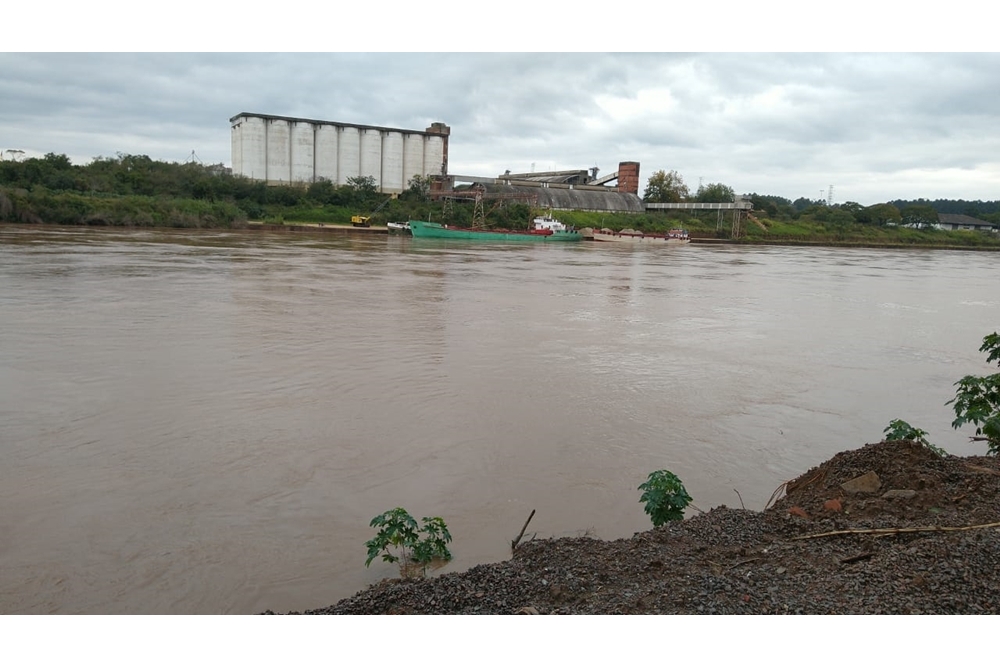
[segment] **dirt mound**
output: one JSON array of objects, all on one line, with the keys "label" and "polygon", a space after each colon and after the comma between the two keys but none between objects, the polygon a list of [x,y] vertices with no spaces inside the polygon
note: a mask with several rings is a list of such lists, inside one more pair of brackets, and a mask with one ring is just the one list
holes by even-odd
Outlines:
[{"label": "dirt mound", "polygon": [[941,456],[919,443],[907,441],[890,441],[866,445],[860,449],[843,452],[784,485],[785,495],[768,511],[783,511],[813,519],[844,517],[854,521],[891,518],[908,522],[919,520],[929,525],[979,523],[999,520],[1000,505],[989,500],[1000,498],[1000,460],[996,457],[968,457]]}]

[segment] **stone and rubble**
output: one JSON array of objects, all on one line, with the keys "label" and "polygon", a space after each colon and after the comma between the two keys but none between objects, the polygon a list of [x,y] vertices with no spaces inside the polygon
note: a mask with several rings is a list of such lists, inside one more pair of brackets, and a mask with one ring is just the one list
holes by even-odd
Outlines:
[{"label": "stone and rubble", "polygon": [[320,614],[989,614],[1000,612],[1000,458],[940,456],[915,442],[897,441],[872,444],[839,454],[779,488],[780,498],[762,512],[722,507],[625,539],[604,541],[588,538],[545,539],[520,544],[509,560],[424,579],[383,581],[331,606],[299,613]]}]

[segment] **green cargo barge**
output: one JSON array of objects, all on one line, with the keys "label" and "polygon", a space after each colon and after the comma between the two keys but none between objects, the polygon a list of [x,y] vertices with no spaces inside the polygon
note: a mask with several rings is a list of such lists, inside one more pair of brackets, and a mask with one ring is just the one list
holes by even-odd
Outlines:
[{"label": "green cargo barge", "polygon": [[558,222],[553,225],[542,227],[536,221],[534,229],[522,231],[481,230],[447,227],[439,223],[410,220],[409,225],[411,233],[414,238],[431,238],[510,242],[572,242],[582,240],[583,236],[575,229],[567,228]]}]

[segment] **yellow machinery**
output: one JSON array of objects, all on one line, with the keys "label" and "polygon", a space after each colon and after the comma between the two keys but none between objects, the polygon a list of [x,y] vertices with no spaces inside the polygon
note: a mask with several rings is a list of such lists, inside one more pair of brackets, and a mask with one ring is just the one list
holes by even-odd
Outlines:
[{"label": "yellow machinery", "polygon": [[391,195],[384,200],[366,216],[356,215],[352,216],[351,220],[353,227],[370,227],[370,219],[396,196]]}]

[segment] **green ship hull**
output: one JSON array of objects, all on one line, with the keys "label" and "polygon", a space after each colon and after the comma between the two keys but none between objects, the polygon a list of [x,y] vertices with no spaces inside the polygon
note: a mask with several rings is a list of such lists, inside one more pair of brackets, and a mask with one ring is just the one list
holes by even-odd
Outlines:
[{"label": "green ship hull", "polygon": [[573,242],[582,240],[582,236],[577,230],[557,231],[497,231],[461,229],[446,227],[439,223],[410,220],[409,224],[411,233],[414,238],[432,238],[474,240],[482,241],[523,242]]}]

